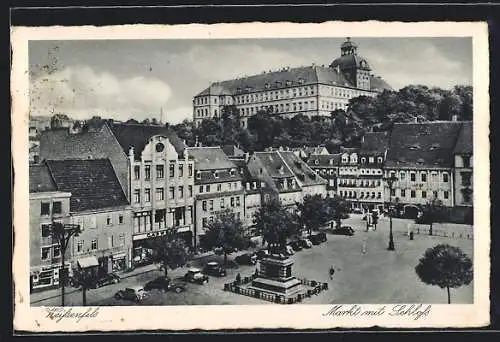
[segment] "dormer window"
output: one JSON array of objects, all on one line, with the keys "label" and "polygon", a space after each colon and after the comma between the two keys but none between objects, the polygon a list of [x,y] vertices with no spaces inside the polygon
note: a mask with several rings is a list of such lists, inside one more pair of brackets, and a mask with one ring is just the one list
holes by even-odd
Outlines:
[{"label": "dormer window", "polygon": [[366,163],[366,158],[364,157],[361,158],[361,163],[364,163],[362,164]]},{"label": "dormer window", "polygon": [[291,186],[294,190],[296,187],[296,183],[295,179],[292,179],[291,182]]},{"label": "dormer window", "polygon": [[314,161],[315,165],[319,165],[319,160],[315,159],[317,160]]},{"label": "dormer window", "polygon": [[235,176],[236,172],[234,169],[231,169],[230,172],[230,176],[233,177]]},{"label": "dormer window", "polygon": [[250,190],[250,182],[247,182],[246,185],[246,190]]},{"label": "dormer window", "polygon": [[287,80],[286,83],[287,86],[291,86],[292,84],[293,83],[289,80]]},{"label": "dormer window", "polygon": [[380,165],[383,161],[383,158],[382,157],[378,157],[377,160],[377,161]]},{"label": "dormer window", "polygon": [[219,174],[217,170],[213,172],[214,178],[218,179],[219,178]]},{"label": "dormer window", "polygon": [[284,172],[284,170],[283,166],[279,166],[278,168],[278,172],[281,174],[285,173]]},{"label": "dormer window", "polygon": [[407,147],[411,150],[417,150],[419,149],[419,145],[415,144],[414,145],[410,145]]},{"label": "dormer window", "polygon": [[305,82],[306,81],[302,78],[299,78],[298,82],[300,83],[298,84],[304,84]]},{"label": "dormer window", "polygon": [[257,188],[257,183],[255,182],[253,182],[252,186],[254,190]]},{"label": "dormer window", "polygon": [[270,84],[268,83],[266,83],[265,86],[266,89],[269,89],[270,88]]},{"label": "dormer window", "polygon": [[438,149],[440,146],[439,144],[435,143],[436,144],[432,144],[429,149],[432,150]]}]

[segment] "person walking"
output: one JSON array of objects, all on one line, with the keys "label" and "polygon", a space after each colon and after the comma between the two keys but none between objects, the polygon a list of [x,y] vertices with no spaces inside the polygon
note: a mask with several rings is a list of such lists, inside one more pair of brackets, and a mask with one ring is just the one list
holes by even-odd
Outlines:
[{"label": "person walking", "polygon": [[366,236],[363,240],[362,253],[362,254],[366,254],[366,243],[367,245]]},{"label": "person walking", "polygon": [[335,270],[333,266],[331,266],[329,270],[330,279],[332,280],[335,272]]}]

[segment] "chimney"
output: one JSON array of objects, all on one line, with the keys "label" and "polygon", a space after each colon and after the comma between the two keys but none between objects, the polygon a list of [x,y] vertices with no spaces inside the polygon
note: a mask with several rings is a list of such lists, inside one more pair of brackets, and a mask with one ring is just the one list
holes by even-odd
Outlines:
[{"label": "chimney", "polygon": [[418,123],[418,119],[415,115],[414,120],[415,121],[413,122]]},{"label": "chimney", "polygon": [[129,149],[129,158],[132,158],[133,160],[134,156],[134,147],[131,146]]}]

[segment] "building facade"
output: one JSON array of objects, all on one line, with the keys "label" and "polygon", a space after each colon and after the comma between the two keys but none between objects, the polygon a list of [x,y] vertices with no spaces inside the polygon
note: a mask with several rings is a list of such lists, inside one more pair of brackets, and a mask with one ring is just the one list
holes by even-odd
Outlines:
[{"label": "building facade", "polygon": [[414,212],[410,216],[415,214],[418,206],[424,205],[435,199],[440,200],[445,207],[454,207],[454,192],[453,151],[463,123],[453,122],[403,123],[396,123],[392,129],[384,172],[384,177],[394,176],[398,179],[393,185],[393,189],[390,195],[387,183],[385,188],[386,198],[403,205],[405,212]]},{"label": "building facade", "polygon": [[346,149],[341,149],[340,167],[339,165],[338,173],[337,190],[340,197],[344,198],[351,208],[360,208],[362,207],[359,199],[361,184],[359,180],[359,149],[353,148]]},{"label": "building facade", "polygon": [[341,159],[341,154],[311,154],[307,162],[310,168],[318,175],[327,181],[326,188],[327,195],[334,198],[337,194],[337,184],[339,167]]},{"label": "building facade", "polygon": [[219,117],[224,105],[234,105],[239,109],[243,127],[247,126],[248,118],[259,111],[263,110],[279,115],[290,117],[300,113],[309,116],[323,115],[327,116],[336,109],[346,109],[350,98],[361,96],[374,96],[385,89],[392,89],[384,80],[372,74],[367,60],[357,54],[357,45],[348,38],[341,46],[341,56],[335,59],[328,67],[315,65],[292,68],[285,67],[278,71],[272,71],[237,79],[214,83],[193,98],[193,120],[197,126],[205,119]]},{"label": "building facade", "polygon": [[[51,176],[49,171],[46,165],[30,165],[29,172],[29,199],[30,203],[29,210],[30,231],[29,229],[30,279],[30,284],[32,289],[46,288],[59,285],[62,252],[59,243],[53,237],[51,230],[51,223],[56,222],[67,224],[70,220],[70,202],[71,192],[59,191]],[[71,270],[71,247],[68,247],[65,256],[67,261],[65,263],[67,270]]]},{"label": "building facade", "polygon": [[45,162],[56,185],[59,190],[71,192],[70,207],[70,223],[80,225],[81,233],[77,236],[72,237],[71,250],[71,262],[74,269],[81,267],[85,268],[91,259],[91,266],[97,266],[98,272],[102,275],[112,272],[126,269],[131,266],[132,256],[132,230],[131,207],[120,185],[109,160],[105,159],[70,159],[68,160],[46,160]]},{"label": "building facade", "polygon": [[214,222],[218,213],[228,210],[233,211],[235,218],[244,222],[245,217],[244,212],[244,203],[245,197],[242,182],[243,179],[236,166],[227,156],[220,147],[191,147],[187,148],[188,154],[194,158],[195,177],[194,181],[195,211],[196,242],[199,242],[200,236],[205,234],[205,230],[210,223]]},{"label": "building facade", "polygon": [[454,206],[459,209],[458,214],[465,219],[468,215],[467,221],[471,221],[473,206],[473,181],[474,177],[473,170],[474,165],[473,160],[473,133],[472,122],[463,122],[461,130],[457,142],[453,151],[454,175]]}]

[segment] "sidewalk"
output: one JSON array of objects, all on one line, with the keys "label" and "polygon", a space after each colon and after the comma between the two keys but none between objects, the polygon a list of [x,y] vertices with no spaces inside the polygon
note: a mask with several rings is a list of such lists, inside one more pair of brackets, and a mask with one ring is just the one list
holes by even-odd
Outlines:
[{"label": "sidewalk", "polygon": [[[121,279],[125,279],[134,277],[143,274],[149,273],[155,271],[159,271],[160,267],[158,264],[152,264],[135,268],[134,270],[128,272],[126,271],[120,271],[115,273],[119,275]],[[34,303],[49,299],[56,298],[61,296],[61,288],[56,288],[54,289],[50,289],[43,291],[35,292],[30,294],[30,302]],[[187,266],[183,266],[174,270],[169,270],[169,275],[176,276],[180,276],[185,273]],[[208,253],[199,254],[195,256],[187,262],[189,263],[194,260],[198,260],[210,256],[214,254],[213,252],[206,252]],[[65,291],[66,295],[74,293],[80,292],[80,289],[69,286],[67,286]]]}]

